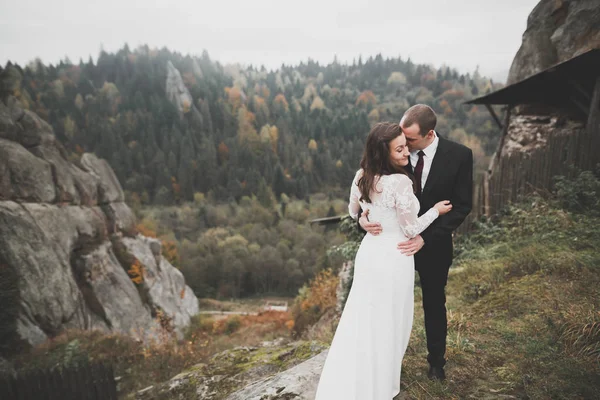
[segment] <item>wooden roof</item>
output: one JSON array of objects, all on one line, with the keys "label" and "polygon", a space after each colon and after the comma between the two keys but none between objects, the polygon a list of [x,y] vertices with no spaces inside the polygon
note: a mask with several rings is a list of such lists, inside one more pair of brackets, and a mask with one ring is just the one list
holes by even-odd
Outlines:
[{"label": "wooden roof", "polygon": [[513,84],[496,91],[466,102],[465,104],[504,105],[544,104],[561,108],[565,107],[572,108],[587,115],[596,80],[600,75],[600,49],[593,49],[580,55],[558,64]]}]

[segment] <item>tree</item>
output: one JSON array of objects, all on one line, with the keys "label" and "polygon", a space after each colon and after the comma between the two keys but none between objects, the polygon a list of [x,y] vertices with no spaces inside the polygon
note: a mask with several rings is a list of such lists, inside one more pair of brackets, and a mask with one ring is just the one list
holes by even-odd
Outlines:
[{"label": "tree", "polygon": [[377,104],[377,99],[373,92],[370,90],[366,90],[361,93],[358,97],[356,101],[356,106],[363,107],[373,106],[373,105]]}]

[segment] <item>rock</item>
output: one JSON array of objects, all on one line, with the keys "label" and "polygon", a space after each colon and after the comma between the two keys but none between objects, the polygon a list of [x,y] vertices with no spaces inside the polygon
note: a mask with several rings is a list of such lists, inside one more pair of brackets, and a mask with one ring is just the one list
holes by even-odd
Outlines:
[{"label": "rock", "polygon": [[[0,277],[3,283],[2,304],[0,308],[0,350],[10,354],[38,344],[61,333],[64,329],[97,329],[131,334],[142,339],[158,339],[163,328],[155,317],[157,309],[163,310],[163,318],[172,319],[179,336],[198,309],[197,299],[185,282],[183,275],[161,256],[159,241],[137,236],[135,216],[124,202],[123,190],[108,163],[92,154],[84,154],[80,162],[70,162],[63,147],[57,142],[49,125],[32,112],[23,109],[13,96],[0,102]],[[131,251],[144,260],[145,281],[137,285],[128,274],[132,266],[127,257],[118,257],[115,251],[128,248],[122,242],[123,235],[130,238]]]},{"label": "rock", "polygon": [[177,108],[181,115],[190,111],[193,106],[193,99],[184,83],[179,71],[174,67],[170,60],[167,64],[167,72],[166,91],[167,97]]},{"label": "rock", "polygon": [[192,64],[192,70],[194,74],[197,79],[203,79],[204,77],[204,75],[201,68],[197,62],[197,60],[195,59],[193,59]]},{"label": "rock", "polygon": [[[108,230],[110,234],[120,232],[127,236],[133,237],[137,234],[136,219],[131,209],[123,202],[115,202],[101,206],[108,220]],[[159,255],[160,253],[160,247],[159,249]]]},{"label": "rock", "polygon": [[28,110],[23,110],[23,114],[15,121],[21,128],[17,137],[17,141],[22,145],[27,148],[39,145],[43,142],[52,142],[54,138],[51,126],[45,121],[40,118],[34,113]]},{"label": "rock", "polygon": [[191,317],[199,312],[198,302],[192,290],[185,284],[185,280],[181,272],[171,265],[163,256],[155,254],[151,249],[151,244],[159,241],[139,235],[134,238],[125,237],[121,240],[128,252],[141,262],[144,267],[144,276],[141,285],[147,296],[149,303],[152,307],[157,307],[168,315],[172,320],[173,325],[179,338],[183,338],[183,329],[189,325]]},{"label": "rock", "polygon": [[81,159],[81,163],[84,169],[95,177],[98,182],[98,204],[105,204],[124,201],[124,196],[122,188],[115,174],[106,161],[97,157],[91,153],[84,153]]},{"label": "rock", "polygon": [[0,139],[0,200],[8,200],[38,202],[53,202],[56,196],[51,165],[47,162],[33,155],[18,143],[10,141],[4,139]]},{"label": "rock", "polygon": [[501,155],[509,155],[516,151],[523,152],[528,152],[546,145],[548,137],[555,135],[565,136],[574,134],[586,128],[582,122],[567,119],[563,120],[555,116],[551,117],[547,116],[525,115],[515,115],[510,118],[506,136]]},{"label": "rock", "polygon": [[52,167],[54,183],[57,195],[55,202],[92,206],[98,204],[98,190],[97,188],[100,183],[97,178],[67,160],[64,149],[58,144],[53,143],[51,144],[43,144],[30,149],[31,153],[39,158],[48,162]]},{"label": "rock", "polygon": [[[293,393],[301,390],[313,397],[299,397],[313,399],[316,387],[325,356],[322,352],[326,346],[317,342],[294,342],[286,345],[265,347],[239,347],[216,354],[207,364],[199,364],[163,383],[157,384],[136,394],[135,398],[141,400],[164,400],[178,398],[206,400],[237,399],[251,399],[251,393],[257,393],[258,399],[285,386],[279,393],[285,397],[273,397],[279,399],[292,398]],[[258,395],[261,390],[265,392]]]},{"label": "rock", "polygon": [[16,140],[17,128],[11,116],[10,110],[4,103],[0,101],[0,139]]},{"label": "rock", "polygon": [[529,16],[526,30],[523,36],[522,44],[510,68],[507,84],[511,84],[522,80],[555,64],[569,59],[591,49],[600,47],[600,8],[597,0],[541,0]]},{"label": "rock", "polygon": [[[6,306],[14,310],[17,321],[16,331],[12,335],[17,340],[21,340],[32,345],[38,344],[47,338],[57,334],[68,325],[73,326],[85,327],[87,309],[71,270],[69,249],[74,247],[78,240],[77,228],[68,210],[49,205],[33,204],[21,205],[11,201],[0,201],[0,260],[15,278],[18,285],[17,302]],[[93,228],[84,228],[85,221],[79,220],[79,227],[91,237]],[[10,325],[11,321],[2,321]]]},{"label": "rock", "polygon": [[316,395],[316,391],[322,369],[328,352],[324,351],[318,355],[290,369],[270,377],[254,383],[239,391],[227,397],[226,400],[277,400],[282,399],[313,400]]},{"label": "rock", "polygon": [[112,331],[116,331],[142,338],[156,337],[161,329],[156,321],[151,318],[149,307],[144,305],[138,291],[127,273],[112,252],[111,244],[107,242],[88,253],[79,255],[74,262],[74,269],[85,300],[95,314],[101,316],[107,325]]}]

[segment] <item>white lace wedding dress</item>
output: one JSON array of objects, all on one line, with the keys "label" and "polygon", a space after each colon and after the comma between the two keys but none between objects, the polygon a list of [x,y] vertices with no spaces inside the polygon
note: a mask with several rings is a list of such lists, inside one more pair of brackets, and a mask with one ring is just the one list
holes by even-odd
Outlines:
[{"label": "white lace wedding dress", "polygon": [[384,175],[377,180],[376,189],[370,196],[372,203],[359,202],[360,193],[357,183],[363,172],[359,170],[354,179],[350,193],[349,212],[355,220],[361,206],[364,211],[369,210],[369,220],[382,223],[382,233],[377,236],[366,234],[356,255],[353,284],[327,356],[317,389],[316,400],[392,400],[400,391],[401,363],[408,344],[412,327],[414,287],[414,256],[405,256],[396,247],[399,242],[416,236],[429,226],[439,215],[435,208],[418,217],[419,201],[414,195],[410,178],[402,174]]}]

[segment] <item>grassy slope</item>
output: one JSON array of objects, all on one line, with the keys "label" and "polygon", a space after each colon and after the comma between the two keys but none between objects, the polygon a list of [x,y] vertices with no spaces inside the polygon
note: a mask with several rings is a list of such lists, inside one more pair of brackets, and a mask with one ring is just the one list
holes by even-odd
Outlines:
[{"label": "grassy slope", "polygon": [[552,207],[538,199],[519,208],[513,208],[502,219],[500,225],[484,227],[480,232],[463,242],[462,252],[451,272],[447,289],[449,323],[447,381],[444,385],[427,380],[426,347],[420,288],[416,288],[415,324],[403,369],[403,398],[476,399],[519,398],[542,399],[600,399],[600,217],[574,215]]}]

